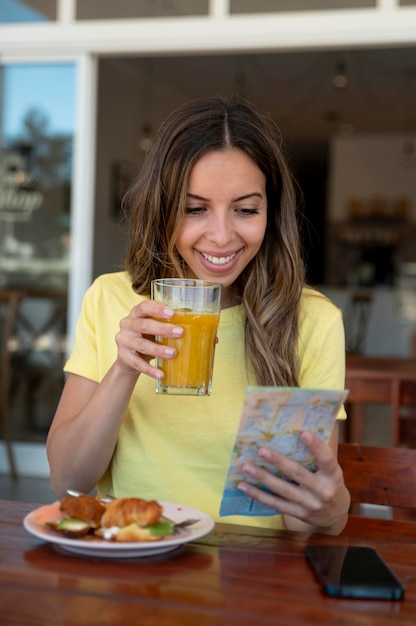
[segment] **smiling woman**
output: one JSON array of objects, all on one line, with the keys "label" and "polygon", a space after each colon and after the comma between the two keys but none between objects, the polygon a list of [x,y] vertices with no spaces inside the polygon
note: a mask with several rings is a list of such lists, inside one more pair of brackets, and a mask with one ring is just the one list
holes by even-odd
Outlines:
[{"label": "smiling woman", "polygon": [[[99,276],[85,296],[73,350],[65,368],[68,376],[47,442],[52,486],[59,497],[70,486],[88,493],[98,483],[99,494],[171,501],[198,508],[219,520],[221,498],[247,385],[296,386],[339,389],[344,387],[344,345],[341,313],[331,302],[305,285],[297,218],[296,194],[277,128],[268,116],[240,98],[213,97],[189,101],[177,109],[159,128],[145,162],[126,199],[130,236],[125,271]],[[268,505],[270,516],[250,516],[250,525],[339,533],[346,522],[349,498],[336,457],[338,430],[335,426],[328,444],[309,431],[300,436],[317,461],[319,470],[314,473],[276,451],[262,447],[258,454],[268,458],[268,470],[252,464],[247,471],[256,483],[241,481],[238,488],[248,497]],[[177,321],[175,308],[149,298],[151,281],[163,278],[183,279],[191,277],[222,284],[223,290],[211,395],[204,403],[198,396],[156,395],[154,379],[163,380],[166,372],[159,366],[160,360],[170,360],[173,369],[188,328]],[[247,517],[234,515],[226,521],[247,524]],[[337,417],[345,417],[342,407]]]}]

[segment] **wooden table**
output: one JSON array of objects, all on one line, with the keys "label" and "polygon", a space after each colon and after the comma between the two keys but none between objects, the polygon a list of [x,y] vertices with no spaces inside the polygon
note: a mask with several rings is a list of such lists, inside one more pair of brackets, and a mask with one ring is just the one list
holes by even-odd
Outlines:
[{"label": "wooden table", "polygon": [[[93,626],[97,625],[128,626],[135,624],[142,626],[232,626],[295,625],[311,624],[320,625],[414,625],[416,621],[416,524],[351,518],[345,532],[337,538],[218,524],[212,533],[169,554],[126,562],[85,558],[56,551],[51,545],[29,535],[22,526],[22,518],[38,505],[0,500],[0,625],[5,626],[55,626]],[[308,542],[370,545],[377,549],[405,585],[405,598],[401,601],[370,601],[327,598],[322,592],[304,556],[304,549]]]},{"label": "wooden table", "polygon": [[400,442],[400,411],[403,405],[416,404],[416,358],[382,357],[371,357],[352,354],[348,354],[346,361],[346,388],[350,391],[347,400],[347,441],[354,443],[363,443],[363,407],[367,404],[388,404],[391,408],[391,446],[397,446]]}]

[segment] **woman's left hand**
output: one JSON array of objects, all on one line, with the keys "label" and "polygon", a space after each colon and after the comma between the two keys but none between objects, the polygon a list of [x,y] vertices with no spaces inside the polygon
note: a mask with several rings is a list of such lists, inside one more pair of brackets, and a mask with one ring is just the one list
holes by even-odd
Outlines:
[{"label": "woman's left hand", "polygon": [[346,524],[350,502],[349,493],[344,483],[342,470],[338,463],[333,448],[337,446],[338,434],[327,444],[321,441],[316,434],[307,431],[301,434],[301,440],[317,459],[318,471],[311,472],[300,464],[267,447],[261,447],[258,452],[260,459],[274,466],[297,485],[278,477],[257,465],[245,462],[242,469],[249,476],[266,487],[268,491],[264,491],[245,481],[239,484],[238,488],[254,499],[285,515],[285,522],[288,529],[320,532],[330,534],[338,534]]}]

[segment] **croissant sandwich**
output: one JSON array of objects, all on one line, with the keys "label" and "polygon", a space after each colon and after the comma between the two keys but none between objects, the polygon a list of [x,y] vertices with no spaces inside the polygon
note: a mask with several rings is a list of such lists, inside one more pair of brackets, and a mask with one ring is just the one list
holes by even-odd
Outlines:
[{"label": "croissant sandwich", "polygon": [[77,497],[69,496],[63,499],[60,504],[60,509],[66,518],[73,518],[81,520],[88,521],[92,528],[98,528],[100,525],[102,516],[105,510],[104,505],[96,498],[86,495],[81,495]]},{"label": "croissant sandwich", "polygon": [[69,537],[90,539],[97,537],[110,541],[129,542],[157,541],[174,534],[173,523],[163,517],[163,508],[157,501],[149,501],[139,498],[120,498],[104,503],[95,497],[87,495],[81,495],[77,497],[70,496],[63,499],[60,504],[60,510],[64,516],[57,522],[48,522],[49,526]]},{"label": "croissant sandwich", "polygon": [[105,538],[111,537],[111,533],[114,532],[115,540],[124,542],[135,541],[155,541],[162,538],[158,533],[163,525],[163,520],[161,520],[163,509],[161,505],[155,501],[149,501],[139,498],[120,498],[106,504],[104,513],[101,519],[101,528],[99,534]]}]

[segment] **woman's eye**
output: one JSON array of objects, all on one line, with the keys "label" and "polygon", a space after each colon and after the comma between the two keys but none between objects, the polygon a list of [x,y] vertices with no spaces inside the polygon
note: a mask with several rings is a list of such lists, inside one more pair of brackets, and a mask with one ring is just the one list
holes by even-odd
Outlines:
[{"label": "woman's eye", "polygon": [[256,208],[240,208],[239,211],[242,215],[248,215],[246,216],[259,214],[259,210]]},{"label": "woman's eye", "polygon": [[205,208],[203,207],[187,207],[186,210],[186,214],[190,215],[194,215],[199,214],[205,211]]}]

